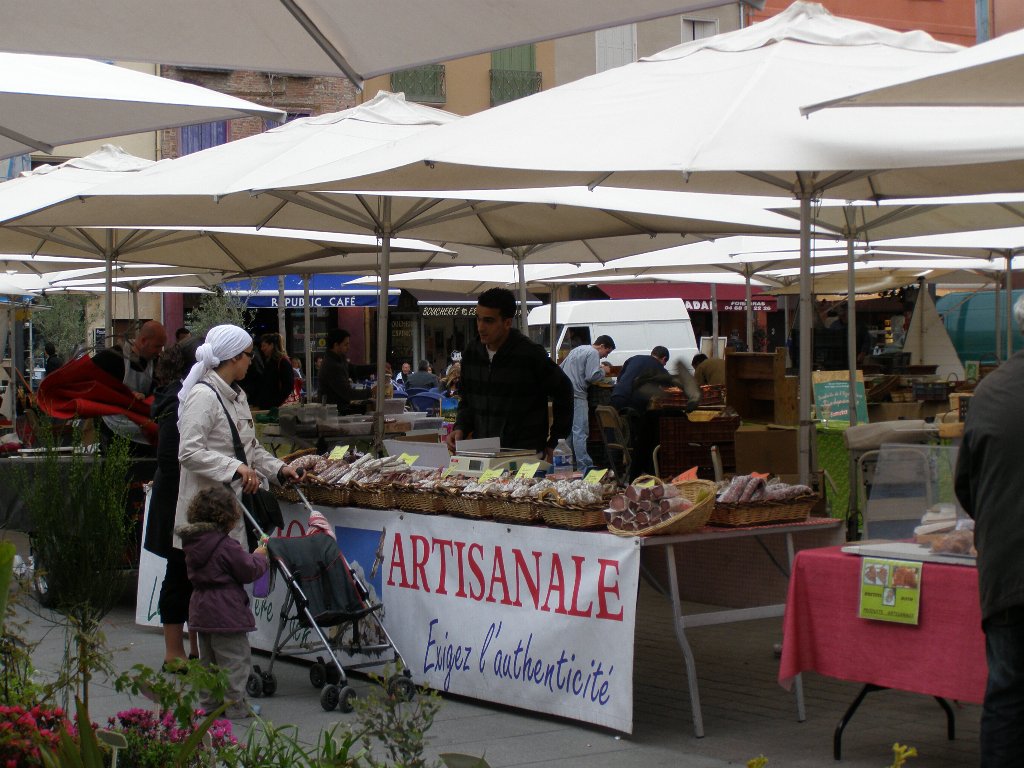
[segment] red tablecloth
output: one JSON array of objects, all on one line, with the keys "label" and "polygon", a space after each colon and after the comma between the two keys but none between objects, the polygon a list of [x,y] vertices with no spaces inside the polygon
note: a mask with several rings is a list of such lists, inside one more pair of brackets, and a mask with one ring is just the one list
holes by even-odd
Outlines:
[{"label": "red tablecloth", "polygon": [[779,683],[789,690],[795,675],[807,670],[843,680],[859,682],[979,704],[983,699],[987,674],[984,637],[981,627],[977,574],[975,567],[924,563],[919,624],[914,626],[858,618],[861,557],[840,552],[840,546],[801,551],[797,554],[789,584],[784,623],[783,653],[778,676]]}]

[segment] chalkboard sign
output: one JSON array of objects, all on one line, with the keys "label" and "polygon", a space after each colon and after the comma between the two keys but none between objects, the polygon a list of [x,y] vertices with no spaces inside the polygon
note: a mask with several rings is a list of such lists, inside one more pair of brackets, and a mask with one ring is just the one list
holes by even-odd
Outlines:
[{"label": "chalkboard sign", "polygon": [[[850,421],[849,384],[849,374],[845,372],[815,372],[813,376],[813,393],[818,419],[824,421]],[[868,422],[865,387],[862,378],[862,374],[858,371],[855,391],[857,422],[861,424]]]}]

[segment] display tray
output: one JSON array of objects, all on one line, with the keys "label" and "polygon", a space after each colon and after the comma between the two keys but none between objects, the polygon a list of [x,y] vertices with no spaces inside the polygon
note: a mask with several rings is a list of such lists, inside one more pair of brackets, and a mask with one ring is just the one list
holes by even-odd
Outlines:
[{"label": "display tray", "polygon": [[976,556],[946,553],[933,553],[929,546],[909,541],[876,541],[844,546],[842,552],[865,557],[872,557],[969,566],[976,566]]}]

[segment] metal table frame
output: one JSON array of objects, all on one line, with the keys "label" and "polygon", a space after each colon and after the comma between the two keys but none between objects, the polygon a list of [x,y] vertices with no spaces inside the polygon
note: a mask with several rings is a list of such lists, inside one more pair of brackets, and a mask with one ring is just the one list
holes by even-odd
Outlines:
[{"label": "metal table frame", "polygon": [[[838,529],[844,522],[837,518],[811,518],[805,521],[740,528],[706,528],[699,532],[688,534],[642,537],[639,542],[642,548],[664,547],[669,585],[668,594],[672,606],[675,634],[685,662],[695,736],[699,738],[705,736],[694,655],[686,635],[686,629],[704,626],[783,616],[786,603],[774,604],[744,608],[702,612],[687,615],[683,613],[675,554],[676,545],[736,538],[755,537],[759,542],[763,536],[785,535],[788,569],[785,574],[787,579],[791,573],[795,552],[792,534],[798,532]],[[799,722],[806,720],[802,683],[798,677],[794,686]]]}]

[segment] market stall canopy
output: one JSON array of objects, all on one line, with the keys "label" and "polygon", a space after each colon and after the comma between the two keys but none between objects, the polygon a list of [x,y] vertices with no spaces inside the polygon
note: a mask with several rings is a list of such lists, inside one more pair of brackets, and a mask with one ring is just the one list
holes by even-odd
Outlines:
[{"label": "market stall canopy", "polygon": [[[276,274],[295,261],[310,262],[324,257],[369,256],[352,265],[359,269],[375,266],[379,244],[376,237],[249,227],[196,227],[145,229],[131,226],[104,229],[56,226],[37,228],[9,225],[0,227],[0,253],[27,254],[98,259],[223,271],[230,274],[266,271]],[[58,166],[44,166],[0,185],[0,223],[63,202],[73,201],[113,179],[130,177],[160,164],[133,156],[112,145],[106,145],[86,157],[70,160]],[[430,258],[439,253],[452,254],[429,243],[399,240],[392,247],[401,253],[413,248]],[[424,255],[408,262],[411,267],[422,264]]]},{"label": "market stall canopy", "polygon": [[[467,298],[494,287],[506,287],[519,283],[518,267],[510,263],[500,265],[458,266],[419,272],[408,272],[390,275],[390,285],[412,290],[417,289],[428,291],[455,292],[466,294]],[[532,263],[524,265],[525,285],[532,292],[549,292],[552,282],[575,278],[586,282],[587,275],[593,268],[589,266],[573,266],[566,264],[541,264]],[[363,277],[352,283],[366,285],[379,285],[378,277]]]},{"label": "market stall canopy", "polygon": [[[831,232],[837,237],[865,241],[1022,226],[1024,222],[1024,195],[989,194],[973,196],[884,200],[874,202],[823,200],[813,207],[814,226],[819,233]],[[796,220],[800,219],[800,209],[796,207],[780,207],[771,206],[772,210]]]},{"label": "market stall canopy", "polygon": [[[285,117],[284,112],[184,82],[171,80],[92,60],[0,52],[0,159],[36,151],[51,153],[56,145],[249,116],[281,123]],[[24,5],[25,12],[35,17],[29,27],[50,36],[57,27],[75,32],[63,22],[58,25],[40,24],[34,5]],[[18,34],[25,31],[9,20],[10,8],[5,8],[3,29]]]},{"label": "market stall canopy", "polygon": [[820,194],[847,199],[1024,191],[1020,137],[1024,124],[1024,109],[1001,110],[998,117],[983,109],[967,108],[944,113],[940,121],[928,110],[898,108],[887,111],[880,131],[878,110],[853,109],[802,118],[798,108],[817,99],[877,83],[880,74],[947,59],[960,49],[919,32],[903,33],[831,15],[819,5],[799,1],[775,17],[740,30],[690,42],[644,59],[475,114],[414,141],[399,142],[343,164],[327,162],[314,172],[298,173],[278,185],[309,189],[460,189],[554,185],[604,186],[756,194]]},{"label": "market stall canopy", "polygon": [[934,107],[1010,106],[1015,107],[1024,106],[1024,97],[1018,85],[1024,80],[1024,30],[1018,30],[968,48],[941,62],[902,73],[870,89],[837,97],[802,107],[800,112],[806,115],[828,107],[905,106]]},{"label": "market stall canopy", "polygon": [[[707,0],[634,0],[627,4],[611,0],[504,0],[495,3],[476,0],[435,0],[411,3],[400,0],[329,0],[225,0],[213,3],[200,0],[176,0],[170,13],[166,3],[155,0],[95,0],[70,4],[59,0],[34,0],[30,2],[3,2],[4,23],[0,29],[0,50],[154,62],[191,67],[231,70],[241,69],[302,75],[345,75],[360,87],[363,78],[508,47],[712,7],[721,3]],[[764,0],[746,2],[761,8]]]}]

